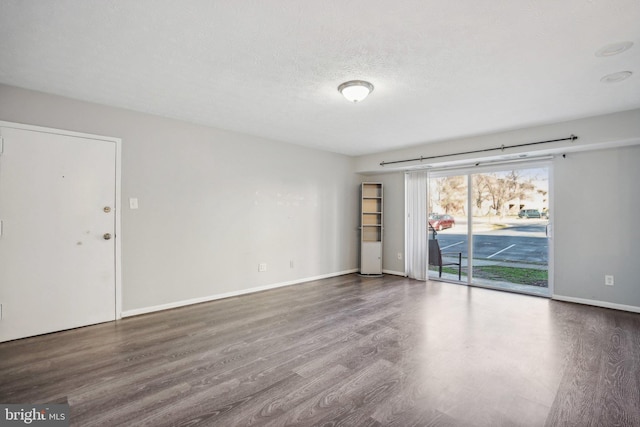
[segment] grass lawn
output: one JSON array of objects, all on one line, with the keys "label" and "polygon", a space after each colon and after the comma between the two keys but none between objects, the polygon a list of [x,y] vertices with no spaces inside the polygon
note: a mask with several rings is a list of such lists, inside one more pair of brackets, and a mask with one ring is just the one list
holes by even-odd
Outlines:
[{"label": "grass lawn", "polygon": [[[548,270],[543,270],[526,268],[512,267],[494,265],[492,266],[479,266],[473,268],[474,277],[491,280],[502,281],[519,284],[546,287],[548,286]],[[457,275],[457,268],[443,267],[443,272]],[[463,277],[465,275],[463,270]]]}]

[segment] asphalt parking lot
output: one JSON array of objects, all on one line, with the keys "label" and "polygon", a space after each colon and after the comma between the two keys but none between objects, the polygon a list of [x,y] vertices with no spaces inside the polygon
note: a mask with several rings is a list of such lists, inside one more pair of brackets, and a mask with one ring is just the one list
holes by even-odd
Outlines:
[{"label": "asphalt parking lot", "polygon": [[[499,226],[474,226],[473,247],[473,259],[501,262],[534,264],[547,266],[548,260],[548,239],[546,235],[547,220],[527,219],[509,221]],[[467,233],[467,224],[458,222],[455,227],[438,232],[436,237],[439,241],[442,253],[462,252],[463,258],[467,258],[468,237]],[[433,237],[430,232],[429,238]]]}]

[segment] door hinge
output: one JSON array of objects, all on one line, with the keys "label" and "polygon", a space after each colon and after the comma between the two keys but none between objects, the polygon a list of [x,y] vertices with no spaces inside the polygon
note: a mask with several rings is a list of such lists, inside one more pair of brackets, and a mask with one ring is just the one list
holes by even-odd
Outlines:
[{"label": "door hinge", "polygon": [[1,135],[0,138],[0,155],[4,154],[3,153],[4,143],[4,139]]},{"label": "door hinge", "polygon": [[0,238],[2,237],[3,231],[3,222],[0,218]]}]

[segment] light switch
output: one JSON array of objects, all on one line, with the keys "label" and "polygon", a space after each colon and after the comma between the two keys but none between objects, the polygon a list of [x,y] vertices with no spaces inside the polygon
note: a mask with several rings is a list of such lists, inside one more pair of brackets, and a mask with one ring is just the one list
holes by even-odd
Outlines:
[{"label": "light switch", "polygon": [[130,209],[138,209],[138,199],[136,198],[129,198],[129,203]]}]

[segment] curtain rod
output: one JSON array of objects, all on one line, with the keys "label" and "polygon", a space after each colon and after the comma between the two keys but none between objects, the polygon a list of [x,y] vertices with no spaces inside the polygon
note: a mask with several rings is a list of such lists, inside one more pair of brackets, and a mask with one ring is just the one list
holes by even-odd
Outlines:
[{"label": "curtain rod", "polygon": [[476,150],[463,152],[448,154],[425,157],[422,156],[418,158],[409,159],[385,162],[385,161],[380,162],[380,166],[385,166],[385,165],[417,161],[421,161],[467,154],[473,154],[494,151],[503,151],[508,148],[514,148],[557,142],[570,140],[572,142],[579,138],[573,134],[569,137],[551,140],[542,141],[527,143],[512,145],[507,146],[503,145],[499,147]]}]

